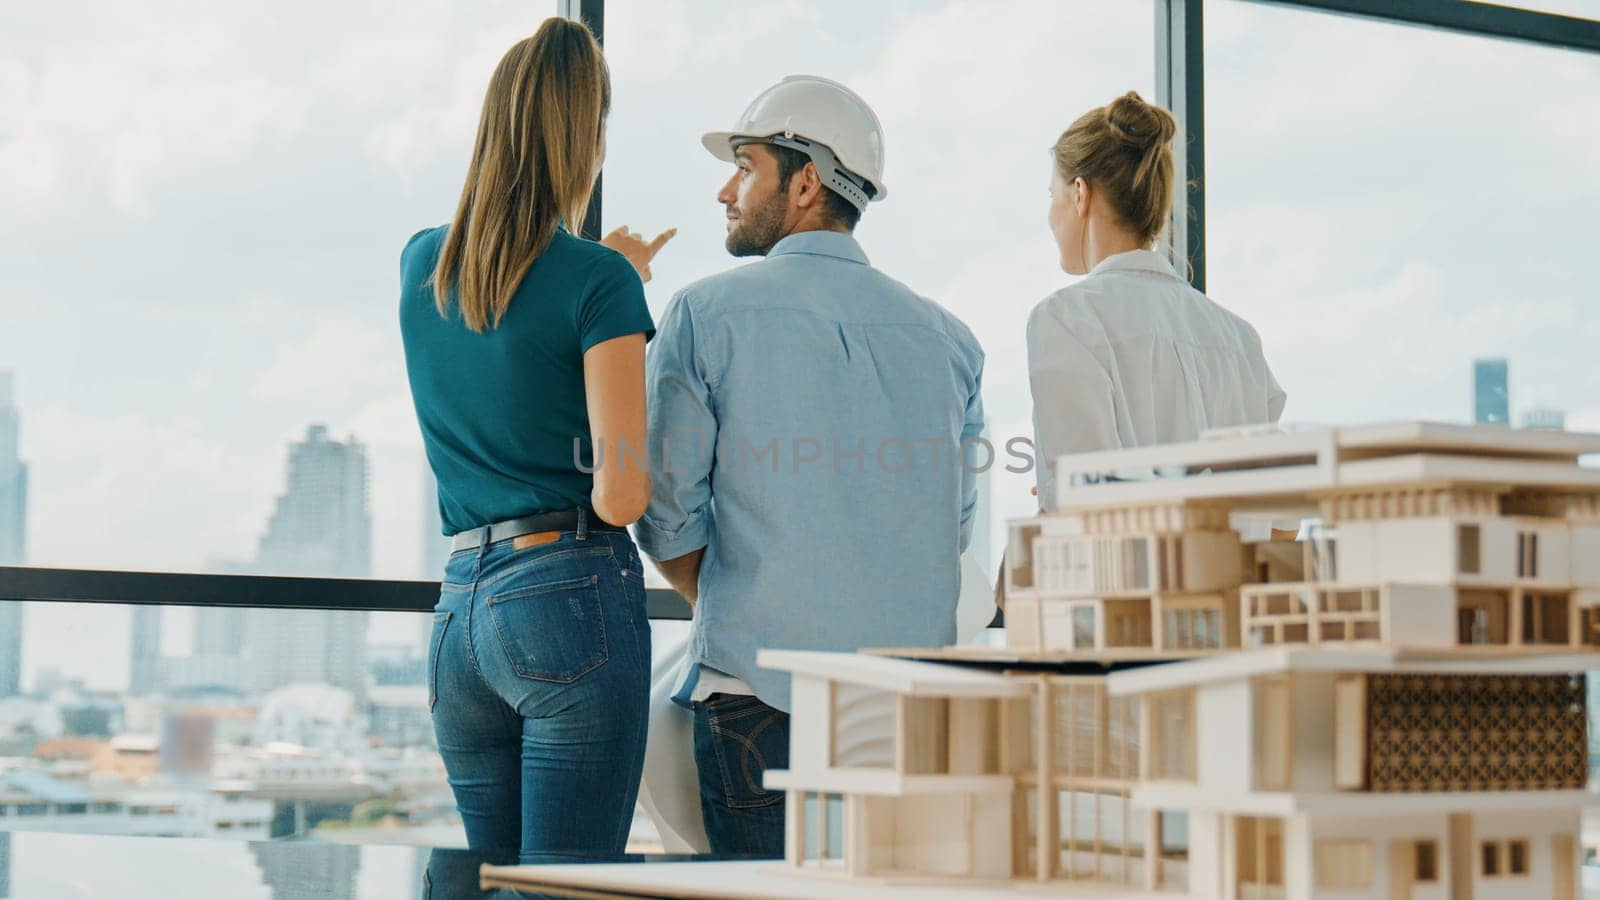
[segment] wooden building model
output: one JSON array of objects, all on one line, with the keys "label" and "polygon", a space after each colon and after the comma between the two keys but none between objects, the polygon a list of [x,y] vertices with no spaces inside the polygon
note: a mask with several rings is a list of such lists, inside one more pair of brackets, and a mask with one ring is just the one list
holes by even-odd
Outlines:
[{"label": "wooden building model", "polygon": [[[1579,810],[1589,801],[1586,670],[1600,663],[1600,472],[1579,466],[1579,455],[1600,452],[1600,435],[1414,424],[1290,433],[1237,433],[1179,445],[1062,458],[1056,513],[1013,523],[1007,557],[1006,647],[874,651],[868,655],[763,651],[761,663],[793,673],[791,769],[768,773],[768,787],[788,791],[788,864],[798,872],[825,877],[979,884],[1100,896],[1190,896],[1220,900],[1482,900],[1578,897]],[[1304,521],[1298,540],[1253,540],[1264,524]]]},{"label": "wooden building model", "polygon": [[[1058,464],[1058,514],[1014,523],[1007,553],[1007,647],[1024,652],[1141,648],[1167,653],[1283,644],[1378,643],[1400,646],[1580,647],[1600,644],[1600,471],[1579,468],[1579,454],[1600,452],[1600,437],[1569,433],[1421,424],[1222,437],[1190,444],[1064,457]],[[1241,521],[1293,521],[1316,520],[1305,541],[1243,543],[1234,527]]]}]

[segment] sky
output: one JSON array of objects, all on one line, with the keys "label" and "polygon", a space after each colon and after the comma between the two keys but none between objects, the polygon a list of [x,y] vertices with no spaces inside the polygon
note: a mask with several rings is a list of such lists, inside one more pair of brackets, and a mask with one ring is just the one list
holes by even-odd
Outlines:
[{"label": "sky", "polygon": [[[533,30],[555,3],[405,1],[332,5],[289,0],[266,7],[165,0],[134,5],[91,0],[76,4],[0,4],[0,264],[10,277],[0,302],[0,368],[16,371],[24,459],[33,467],[28,560],[36,565],[198,571],[251,557],[283,484],[287,447],[317,421],[368,446],[376,577],[423,578],[423,455],[405,383],[396,318],[398,250],[414,231],[446,221],[454,207],[487,76],[506,47]],[[1211,296],[1255,323],[1289,400],[1286,421],[1328,423],[1469,417],[1472,357],[1509,357],[1513,416],[1535,403],[1566,409],[1570,425],[1600,430],[1600,370],[1589,359],[1600,333],[1592,235],[1600,197],[1599,57],[1231,0],[1207,3],[1207,221]],[[886,131],[888,200],[869,207],[857,235],[874,264],[964,318],[986,348],[985,400],[993,436],[1027,434],[1029,413],[1022,326],[1037,301],[1066,284],[1045,226],[1050,144],[1074,117],[1130,88],[1154,96],[1152,4],[1119,0],[890,0],[872,5],[838,0],[608,0],[606,47],[615,85],[604,193],[606,225],[680,232],[658,258],[646,296],[658,317],[677,286],[736,264],[722,250],[723,216],[712,198],[728,171],[699,146],[699,133],[728,126],[759,90],[789,73],[816,73],[849,83],[877,109]],[[47,664],[107,687],[126,681],[126,609],[30,606],[24,671]],[[1030,512],[1027,476],[995,479],[996,521]],[[409,617],[377,617],[374,634],[399,641],[418,633]],[[1570,0],[1561,11],[1600,14],[1600,0]],[[181,647],[186,613],[167,617]]]}]

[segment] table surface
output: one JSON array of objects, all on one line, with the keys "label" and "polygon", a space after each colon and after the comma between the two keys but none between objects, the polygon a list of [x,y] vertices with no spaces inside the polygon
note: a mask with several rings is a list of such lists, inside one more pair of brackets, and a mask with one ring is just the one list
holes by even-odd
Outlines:
[{"label": "table surface", "polygon": [[[480,889],[480,866],[516,864],[516,852],[487,852],[399,845],[288,841],[247,842],[216,839],[138,837],[0,830],[0,900],[216,900],[395,900],[399,898],[516,900],[546,895],[503,889]],[[664,855],[627,855],[617,861],[632,863],[683,862],[701,858]],[[423,893],[427,883],[432,884],[432,895]]]},{"label": "table surface", "polygon": [[[682,896],[681,890],[726,885],[730,873],[750,885],[764,883],[799,889],[803,896],[817,883],[777,871],[783,863],[725,861],[700,856],[628,855],[611,864],[575,866],[552,863],[543,893],[508,888],[482,889],[480,867],[515,865],[515,852],[484,852],[393,844],[296,841],[249,842],[214,839],[134,837],[0,830],[0,900],[186,900],[190,898],[249,900],[390,900],[397,898],[518,900],[564,894],[555,884],[578,888],[581,896]],[[1600,900],[1600,867],[1584,869],[1585,900]],[[899,892],[868,892],[898,896]]]}]

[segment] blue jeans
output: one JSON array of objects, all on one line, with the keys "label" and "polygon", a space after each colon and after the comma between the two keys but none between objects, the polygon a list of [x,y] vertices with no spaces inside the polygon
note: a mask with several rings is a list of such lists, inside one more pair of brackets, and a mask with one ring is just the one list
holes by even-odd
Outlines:
[{"label": "blue jeans", "polygon": [[788,769],[790,716],[753,696],[716,693],[694,705],[694,743],[703,821],[713,855],[777,858],[784,856],[785,816],[785,792],[765,790],[762,779],[767,768]]},{"label": "blue jeans", "polygon": [[631,538],[623,531],[589,531],[583,525],[553,542],[516,551],[508,540],[451,555],[434,617],[429,662],[429,703],[439,747],[471,849],[518,849],[523,860],[614,858],[624,851],[636,802],[645,747],[651,650],[641,562]]}]

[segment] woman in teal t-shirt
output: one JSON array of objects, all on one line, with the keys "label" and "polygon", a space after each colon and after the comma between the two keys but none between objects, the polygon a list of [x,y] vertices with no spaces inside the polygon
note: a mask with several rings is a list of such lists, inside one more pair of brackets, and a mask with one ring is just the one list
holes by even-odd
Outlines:
[{"label": "woman in teal t-shirt", "polygon": [[624,851],[642,770],[651,652],[640,558],[625,528],[643,513],[651,492],[645,465],[644,345],[654,332],[640,277],[670,231],[649,244],[621,229],[600,244],[574,236],[561,223],[582,221],[602,162],[610,80],[598,45],[584,25],[555,17],[508,51],[491,78],[462,195],[452,224],[415,234],[402,253],[400,317],[409,382],[428,457],[438,483],[440,516],[455,548],[446,566],[429,649],[429,702],[440,750],[471,848],[518,849],[523,860],[614,856]]}]

